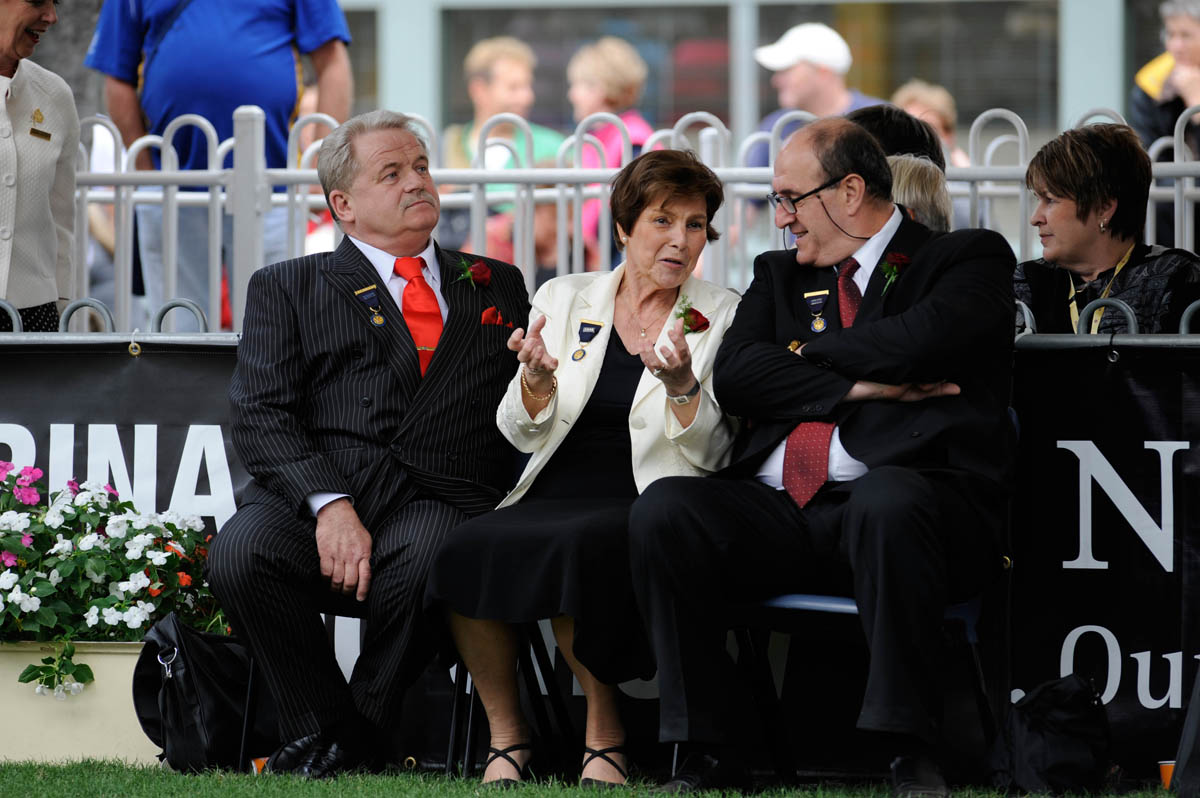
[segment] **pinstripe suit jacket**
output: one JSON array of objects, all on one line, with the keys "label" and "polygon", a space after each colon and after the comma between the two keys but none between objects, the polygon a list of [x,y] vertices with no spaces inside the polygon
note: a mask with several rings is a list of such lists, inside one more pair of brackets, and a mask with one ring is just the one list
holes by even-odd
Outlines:
[{"label": "pinstripe suit jacket", "polygon": [[[461,253],[437,249],[449,313],[435,355],[422,379],[415,347],[400,311],[383,285],[370,308],[354,292],[378,282],[378,272],[347,237],[336,251],[285,261],[257,271],[250,280],[243,334],[230,390],[233,442],[253,479],[242,501],[272,502],[301,518],[309,515],[305,497],[316,491],[350,494],[363,524],[372,530],[419,490],[472,514],[493,508],[513,481],[514,452],[495,427],[494,410],[517,367],[516,356],[505,347],[513,326],[526,326],[530,304],[521,274],[514,266],[485,258],[493,273],[488,288],[452,278]],[[494,306],[503,317],[504,326],[480,323],[484,310]],[[372,324],[373,307],[385,318],[382,326]]]}]

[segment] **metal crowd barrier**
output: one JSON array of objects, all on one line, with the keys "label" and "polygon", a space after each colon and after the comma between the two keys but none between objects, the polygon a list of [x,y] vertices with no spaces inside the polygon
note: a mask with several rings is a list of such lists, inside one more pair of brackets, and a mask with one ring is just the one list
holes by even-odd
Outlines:
[{"label": "metal crowd barrier", "polygon": [[[199,205],[209,209],[209,305],[199,311],[208,319],[220,319],[222,219],[232,215],[233,247],[228,266],[234,330],[240,329],[249,276],[263,265],[263,215],[273,206],[287,207],[287,257],[302,255],[308,212],[325,208],[322,195],[309,192],[318,179],[313,164],[320,141],[300,152],[300,132],[309,125],[335,123],[330,117],[316,113],[298,119],[288,138],[288,161],[297,168],[268,169],[265,164],[265,114],[255,106],[243,106],[234,112],[234,137],[219,143],[212,123],[196,115],[179,116],[160,136],[145,136],[132,143],[123,157],[120,133],[109,119],[92,116],[82,124],[106,126],[116,143],[112,173],[87,171],[88,158],[80,145],[75,255],[79,298],[87,295],[87,208],[90,203],[109,202],[115,206],[115,297],[112,312],[115,330],[128,331],[131,325],[133,217],[136,204],[161,204],[164,210],[163,240],[166,296],[177,293],[178,207]],[[439,133],[423,118],[413,117],[427,136],[434,180],[437,184],[470,186],[467,191],[443,195],[442,207],[470,209],[472,248],[487,255],[486,216],[499,204],[514,205],[514,258],[525,272],[531,289],[534,281],[534,207],[541,203],[556,203],[558,235],[557,266],[559,274],[583,271],[582,201],[607,198],[609,180],[633,155],[628,133],[618,117],[600,112],[580,121],[559,151],[555,168],[535,168],[527,121],[510,113],[495,116],[480,129],[475,161],[470,169],[443,169]],[[968,149],[972,167],[947,167],[947,179],[969,187],[950,191],[953,197],[969,197],[971,218],[977,225],[987,203],[1003,198],[1019,200],[1019,230],[1008,232],[1021,261],[1034,256],[1029,194],[1024,188],[1024,171],[1031,154],[1028,128],[1018,115],[1003,108],[983,112],[970,126]],[[770,189],[771,169],[744,165],[751,146],[766,139],[773,159],[781,145],[781,131],[792,121],[812,118],[799,110],[783,116],[770,133],[756,132],[735,146],[729,129],[713,114],[689,113],[671,128],[656,131],[645,146],[692,147],[724,182],[727,200],[715,221],[718,230],[744,233],[748,220],[764,210],[762,196]],[[1174,188],[1152,188],[1149,205],[1172,201],[1176,212],[1176,245],[1193,250],[1195,237],[1192,209],[1200,194],[1195,184],[1200,166],[1183,141],[1184,120],[1200,109],[1197,105],[1182,114],[1173,139],[1157,141],[1151,150],[1157,155],[1171,146],[1175,162],[1154,164],[1155,177],[1178,179]],[[705,277],[741,290],[749,281],[753,252],[747,235],[724,236],[705,250]],[[210,169],[181,172],[172,139],[180,129],[197,126],[207,141]],[[617,124],[623,138],[621,164],[606,164],[602,146],[588,131],[602,124]],[[517,168],[501,170],[484,169],[482,152],[494,144],[508,147]],[[490,135],[497,125],[513,125],[527,132],[524,152]],[[159,148],[163,169],[140,173],[129,168],[141,151]],[[984,148],[982,130],[997,120],[1011,125],[1016,133],[1000,135]],[[610,268],[613,256],[607,235],[599,236],[599,268]],[[1016,163],[994,164],[998,151],[1011,142],[1017,144]],[[1097,116],[1121,122],[1118,112],[1093,108],[1079,120],[1081,124]],[[594,148],[601,167],[581,169],[584,147]],[[608,230],[610,214],[604,201],[600,229]],[[493,184],[512,184],[516,191],[486,191]],[[771,245],[783,245],[783,233],[772,232]],[[231,154],[233,168],[213,168]],[[1154,213],[1148,214],[1148,233],[1154,231]]]}]

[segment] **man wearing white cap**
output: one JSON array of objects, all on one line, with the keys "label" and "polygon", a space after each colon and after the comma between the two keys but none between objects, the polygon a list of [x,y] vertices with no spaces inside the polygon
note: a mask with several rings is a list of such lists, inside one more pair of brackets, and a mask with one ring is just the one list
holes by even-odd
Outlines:
[{"label": "man wearing white cap", "polygon": [[[757,129],[769,132],[781,116],[792,110],[806,111],[819,118],[842,115],[859,108],[884,103],[882,99],[868,96],[846,86],[845,77],[852,63],[852,55],[846,42],[835,30],[821,23],[804,23],[790,28],[775,43],[755,48],[755,59],[761,66],[774,72],[771,82],[777,91],[780,108],[764,118]],[[751,166],[769,166],[769,146],[764,142],[752,148],[746,162]],[[781,139],[785,139],[802,125],[792,121],[781,130]]]}]

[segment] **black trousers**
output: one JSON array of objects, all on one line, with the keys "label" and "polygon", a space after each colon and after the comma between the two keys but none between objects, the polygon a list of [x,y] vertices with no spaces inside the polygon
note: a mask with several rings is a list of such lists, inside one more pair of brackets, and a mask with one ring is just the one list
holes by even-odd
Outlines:
[{"label": "black trousers", "polygon": [[280,712],[280,734],[285,741],[321,731],[341,736],[364,735],[395,725],[406,687],[419,676],[435,649],[421,608],[427,572],[447,533],[468,517],[456,507],[428,498],[416,498],[404,504],[377,528],[372,530],[371,583],[364,606],[367,634],[348,685],[340,670],[318,614],[347,606],[346,597],[332,593],[320,576],[314,519],[299,519],[276,501],[244,504],[214,538],[208,561],[208,580],[235,630],[251,650]]},{"label": "black trousers", "polygon": [[728,607],[789,592],[828,593],[854,596],[871,655],[865,696],[858,720],[858,728],[913,735],[935,744],[941,717],[940,677],[942,616],[947,603],[978,594],[989,576],[998,573],[1005,498],[998,489],[960,472],[917,470],[890,466],[877,468],[849,483],[827,483],[803,511],[785,493],[751,480],[671,478],[655,481],[632,506],[630,526],[633,581],[658,665],[661,740],[726,745],[738,739],[747,702],[726,649]]}]

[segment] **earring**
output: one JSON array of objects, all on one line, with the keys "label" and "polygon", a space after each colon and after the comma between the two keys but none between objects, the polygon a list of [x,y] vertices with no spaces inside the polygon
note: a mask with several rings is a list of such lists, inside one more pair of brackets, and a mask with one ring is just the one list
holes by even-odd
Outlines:
[{"label": "earring", "polygon": [[1105,232],[1106,228],[1106,221],[1102,219],[1099,222],[1099,231],[1101,232]]}]

